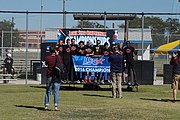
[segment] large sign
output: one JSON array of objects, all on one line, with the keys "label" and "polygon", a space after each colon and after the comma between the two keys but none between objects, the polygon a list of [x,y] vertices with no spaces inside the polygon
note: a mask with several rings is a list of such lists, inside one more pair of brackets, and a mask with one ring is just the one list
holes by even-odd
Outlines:
[{"label": "large sign", "polygon": [[110,45],[111,42],[119,38],[116,37],[118,37],[115,30],[97,30],[85,29],[79,30],[81,29],[64,29],[58,28],[57,34],[57,38],[58,40],[60,39],[64,40],[65,44],[67,39],[72,39],[73,37],[76,41],[76,43],[78,43],[83,40],[86,45],[87,41],[91,41],[93,43],[91,44],[96,44],[96,40],[100,40],[101,41],[101,45],[104,45],[105,41],[106,42]]},{"label": "large sign", "polygon": [[73,56],[73,60],[74,66],[76,72],[100,72],[109,73],[110,71],[110,63],[108,61],[108,56],[94,57],[78,56]]}]

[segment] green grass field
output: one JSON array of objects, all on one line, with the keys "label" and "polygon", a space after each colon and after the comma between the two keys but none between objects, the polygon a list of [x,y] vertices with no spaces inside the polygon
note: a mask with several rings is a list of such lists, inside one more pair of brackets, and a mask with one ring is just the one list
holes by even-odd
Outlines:
[{"label": "green grass field", "polygon": [[[139,92],[131,92],[123,91],[123,99],[115,99],[111,98],[111,91],[96,91],[74,90],[60,90],[60,102],[59,107],[60,111],[53,111],[53,102],[51,100],[50,111],[44,111],[43,101],[44,99],[45,89],[43,85],[6,85],[0,84],[0,120],[53,120],[51,119],[58,120],[180,120],[180,96],[178,101],[175,103],[170,102],[171,96],[171,92],[170,85],[158,86],[139,86]],[[51,99],[53,99],[53,95]]]}]

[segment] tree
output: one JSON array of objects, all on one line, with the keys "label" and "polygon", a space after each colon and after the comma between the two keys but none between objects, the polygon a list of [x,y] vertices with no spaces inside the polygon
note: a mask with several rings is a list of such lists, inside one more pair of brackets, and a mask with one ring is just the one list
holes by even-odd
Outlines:
[{"label": "tree", "polygon": [[[82,28],[80,27],[85,28],[104,28],[104,25],[99,24],[101,23],[95,22],[91,22],[87,20],[83,20],[85,21],[78,21],[78,23],[76,27],[77,28]],[[106,27],[107,29],[107,26]]]},{"label": "tree", "polygon": [[[15,23],[10,22],[12,21],[2,20],[4,21],[0,21],[0,33],[1,31],[0,38],[0,43],[2,42],[2,31],[4,31],[3,37],[3,46],[6,47],[11,47],[11,26],[12,28],[13,32],[12,36],[13,34],[12,38],[13,36],[12,43],[13,47],[16,46],[16,47],[20,45],[19,44],[20,37],[18,33],[18,30],[14,28],[15,24]],[[0,44],[0,46],[2,46],[2,44]]]},{"label": "tree", "polygon": [[[176,18],[169,18],[165,20],[161,19],[163,18],[158,17],[150,16],[152,17],[146,16],[148,17],[144,17],[144,28],[151,28],[152,32],[153,47],[156,47],[161,45],[167,43],[167,35],[166,37],[165,33],[168,32],[170,36],[169,37],[169,42],[179,39],[177,38],[179,37],[174,35],[180,33],[180,28],[179,30],[180,25],[178,19]],[[137,17],[133,20],[129,21],[129,28],[140,28],[141,30],[142,26],[142,18],[138,17]],[[120,27],[124,28],[124,24],[122,24],[118,26]]]}]

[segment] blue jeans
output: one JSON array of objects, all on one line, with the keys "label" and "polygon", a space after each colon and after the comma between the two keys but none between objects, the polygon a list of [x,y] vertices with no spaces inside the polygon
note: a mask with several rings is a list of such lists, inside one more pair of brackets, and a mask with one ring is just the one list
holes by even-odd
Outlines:
[{"label": "blue jeans", "polygon": [[48,106],[50,102],[50,96],[52,89],[53,86],[54,88],[54,92],[53,90],[54,98],[54,105],[57,106],[58,105],[59,93],[61,81],[60,79],[56,78],[52,79],[54,78],[51,77],[47,78],[46,87],[45,104],[44,102],[45,106]]}]

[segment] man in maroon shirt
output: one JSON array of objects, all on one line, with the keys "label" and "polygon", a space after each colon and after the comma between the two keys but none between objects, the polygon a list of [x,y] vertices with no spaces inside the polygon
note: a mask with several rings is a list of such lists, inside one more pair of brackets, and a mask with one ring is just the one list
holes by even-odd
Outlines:
[{"label": "man in maroon shirt", "polygon": [[51,49],[51,55],[46,57],[45,60],[46,65],[48,66],[47,75],[46,88],[45,103],[44,102],[45,106],[45,110],[47,110],[50,102],[50,94],[52,90],[52,87],[54,87],[54,110],[56,111],[58,110],[57,105],[58,107],[58,98],[61,80],[62,79],[58,77],[55,73],[56,60],[57,57],[58,59],[58,61],[62,63],[63,62],[61,56],[59,55],[59,51],[56,49]]}]

